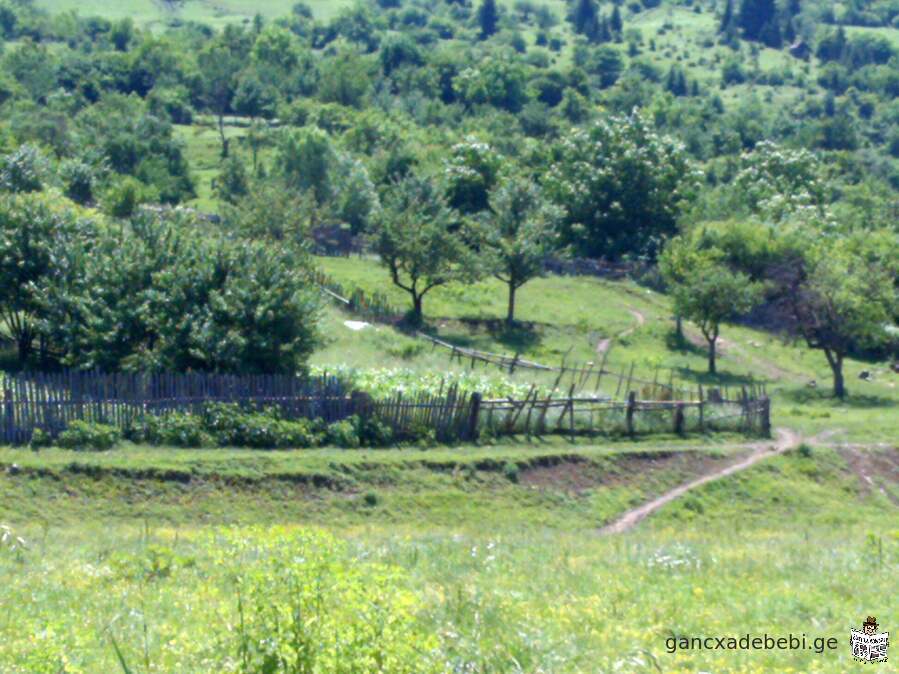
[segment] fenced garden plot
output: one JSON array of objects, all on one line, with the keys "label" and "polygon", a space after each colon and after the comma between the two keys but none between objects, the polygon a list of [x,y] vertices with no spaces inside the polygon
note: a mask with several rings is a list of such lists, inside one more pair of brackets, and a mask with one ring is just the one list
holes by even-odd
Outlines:
[{"label": "fenced garden plot", "polygon": [[3,399],[0,408],[0,440],[7,445],[28,443],[37,429],[54,439],[74,421],[97,422],[127,430],[146,417],[163,417],[173,414],[205,415],[211,403],[231,403],[248,412],[275,408],[283,420],[318,419],[330,424],[353,417],[376,420],[390,428],[393,440],[431,438],[439,442],[474,441],[483,433],[493,436],[523,433],[536,436],[551,433],[621,435],[731,431],[763,435],[770,434],[770,402],[744,387],[738,400],[729,400],[716,391],[698,401],[638,400],[636,391],[630,393],[625,403],[605,397],[575,397],[573,384],[567,397],[547,395],[533,385],[524,399],[482,399],[482,394],[450,386],[436,394],[422,391],[413,396],[398,393],[377,399],[361,391],[351,391],[342,379],[328,375],[304,378],[282,375],[148,374],[66,372],[49,374],[24,374],[2,380]]},{"label": "fenced garden plot", "polygon": [[146,415],[163,416],[176,412],[198,414],[210,403],[234,403],[245,409],[278,408],[284,419],[321,418],[328,422],[340,420],[353,414],[353,404],[343,380],[327,374],[308,378],[289,375],[271,375],[169,374],[103,373],[70,371],[55,373],[25,373],[4,378],[0,384],[0,441],[9,444],[27,443],[37,428],[54,438],[75,420],[102,423],[124,428]]},{"label": "fenced garden plot", "polygon": [[578,435],[636,436],[663,433],[681,434],[731,431],[766,437],[770,435],[770,402],[768,398],[752,399],[747,395],[737,400],[719,398],[697,401],[639,401],[632,392],[625,403],[602,398],[576,397],[542,399],[534,395],[525,400],[482,400],[478,413],[480,430],[491,435],[517,434],[540,435],[555,433]]}]

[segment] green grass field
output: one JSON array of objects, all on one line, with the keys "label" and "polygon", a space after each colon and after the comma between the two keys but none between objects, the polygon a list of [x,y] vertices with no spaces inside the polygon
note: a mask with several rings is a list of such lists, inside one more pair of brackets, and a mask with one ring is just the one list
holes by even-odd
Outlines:
[{"label": "green grass field", "polygon": [[[167,9],[167,3],[157,0],[123,0],[112,3],[95,0],[36,0],[35,5],[54,13],[75,11],[82,16],[103,16],[111,19],[132,18],[138,25],[153,28],[161,28],[175,20],[203,22],[218,27],[230,23],[251,21],[257,13],[268,19],[284,16],[290,13],[295,0],[265,0],[261,2],[252,2],[248,0],[185,0],[180,3],[171,3],[178,7],[174,10]],[[317,17],[326,20],[351,3],[347,0],[306,0],[306,4],[310,6]]]},{"label": "green grass field", "polygon": [[[839,452],[819,447],[775,458],[736,477],[712,483],[662,510],[633,533],[611,538],[596,535],[598,525],[646,497],[738,452],[682,447],[667,458],[618,449],[507,447],[419,452],[214,453],[135,449],[77,459],[53,451],[33,457],[10,449],[0,453],[1,463],[18,462],[21,472],[0,478],[4,519],[28,546],[0,548],[4,639],[0,644],[0,669],[5,672],[186,672],[265,671],[260,659],[276,640],[278,653],[302,662],[312,654],[311,668],[270,671],[376,671],[379,660],[392,671],[555,672],[846,672],[852,665],[847,631],[871,613],[887,624],[899,608],[890,589],[899,579],[899,533],[895,528],[896,482],[883,493],[867,488]],[[723,636],[808,634],[807,650],[668,652],[665,639],[680,636]],[[284,480],[285,472],[336,472],[353,481],[317,487]],[[813,639],[837,638],[839,648],[817,654],[811,646]],[[512,462],[519,472],[499,469]]]}]

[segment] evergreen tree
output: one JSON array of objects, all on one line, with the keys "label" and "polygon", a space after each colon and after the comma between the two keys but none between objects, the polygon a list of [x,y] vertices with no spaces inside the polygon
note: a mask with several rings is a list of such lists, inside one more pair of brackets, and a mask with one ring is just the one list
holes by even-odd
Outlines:
[{"label": "evergreen tree", "polygon": [[767,25],[775,21],[777,12],[774,0],[743,0],[737,22],[742,31],[745,39],[755,41],[760,40],[763,32]]},{"label": "evergreen tree", "polygon": [[776,19],[773,19],[764,25],[759,35],[759,40],[768,47],[779,49],[783,43],[783,39],[780,27]]},{"label": "evergreen tree", "polygon": [[719,33],[726,33],[731,29],[734,18],[733,0],[727,0],[725,7],[724,13],[722,16],[719,28]]},{"label": "evergreen tree", "polygon": [[577,0],[571,16],[571,20],[576,33],[585,35],[589,38],[594,35],[599,22],[598,9],[596,4],[596,0]]},{"label": "evergreen tree", "polygon": [[616,36],[620,36],[623,30],[623,23],[619,8],[616,4],[611,14],[609,25],[611,30]]},{"label": "evergreen tree", "polygon": [[481,29],[481,36],[483,40],[497,32],[498,13],[495,0],[483,0],[477,14],[478,21]]}]

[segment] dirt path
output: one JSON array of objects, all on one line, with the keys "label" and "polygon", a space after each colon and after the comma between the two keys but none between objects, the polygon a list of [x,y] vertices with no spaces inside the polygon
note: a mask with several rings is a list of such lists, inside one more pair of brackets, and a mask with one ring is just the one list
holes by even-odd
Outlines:
[{"label": "dirt path", "polygon": [[[619,339],[624,338],[632,334],[646,323],[645,315],[639,311],[634,309],[628,309],[629,313],[634,317],[636,324],[616,335],[614,339]],[[596,353],[601,356],[607,352],[611,347],[614,338],[604,338],[597,343],[596,349]]]},{"label": "dirt path", "polygon": [[772,445],[759,445],[755,451],[745,459],[724,468],[715,471],[678,487],[645,504],[627,512],[617,520],[599,530],[601,535],[622,533],[628,531],[641,521],[661,508],[691,490],[718,479],[740,472],[749,468],[765,458],[783,453],[799,445],[803,438],[797,433],[788,429],[777,429],[777,441]]}]

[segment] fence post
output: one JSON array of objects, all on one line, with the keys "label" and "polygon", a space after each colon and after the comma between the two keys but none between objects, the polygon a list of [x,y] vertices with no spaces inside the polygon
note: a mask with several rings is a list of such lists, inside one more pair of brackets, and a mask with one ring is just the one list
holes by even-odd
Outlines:
[{"label": "fence post", "polygon": [[12,392],[9,388],[4,388],[4,413],[5,417],[4,432],[4,442],[11,444],[14,442],[15,423],[14,418],[14,412]]},{"label": "fence post", "polygon": [[698,392],[699,402],[698,410],[699,416],[699,432],[705,432],[704,419],[704,401],[703,388],[700,383]]},{"label": "fence post", "polygon": [[471,396],[467,432],[467,439],[472,440],[476,440],[479,434],[478,430],[479,422],[480,409],[482,398],[482,394],[478,392],[474,392]]},{"label": "fence post", "polygon": [[633,436],[634,434],[634,415],[636,403],[636,393],[633,391],[629,391],[628,397],[626,415],[627,431],[628,435]]},{"label": "fence post", "polygon": [[762,418],[761,423],[761,429],[764,437],[770,437],[771,433],[770,412],[770,399],[766,395],[761,401],[761,414]]},{"label": "fence post", "polygon": [[684,403],[677,403],[675,410],[674,421],[674,430],[677,435],[684,435],[685,425]]}]

